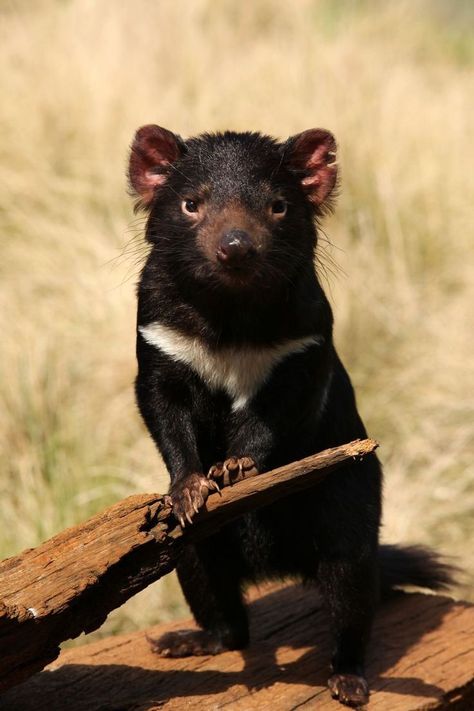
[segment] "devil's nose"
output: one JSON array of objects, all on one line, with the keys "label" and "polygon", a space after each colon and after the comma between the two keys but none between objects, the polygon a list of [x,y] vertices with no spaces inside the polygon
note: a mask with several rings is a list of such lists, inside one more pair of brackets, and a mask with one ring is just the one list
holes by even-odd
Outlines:
[{"label": "devil's nose", "polygon": [[229,266],[238,265],[248,256],[255,252],[255,247],[251,238],[247,232],[238,229],[234,229],[225,234],[222,238],[217,251],[217,257],[220,262]]}]

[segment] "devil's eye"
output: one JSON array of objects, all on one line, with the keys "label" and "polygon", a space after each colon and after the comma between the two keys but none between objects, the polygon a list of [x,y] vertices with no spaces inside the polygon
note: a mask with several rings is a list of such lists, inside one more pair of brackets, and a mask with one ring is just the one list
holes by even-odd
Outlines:
[{"label": "devil's eye", "polygon": [[277,199],[272,202],[271,206],[271,210],[272,214],[279,215],[283,215],[286,213],[287,209],[287,204],[285,200],[281,199]]},{"label": "devil's eye", "polygon": [[198,212],[199,207],[197,201],[196,201],[188,199],[182,202],[182,206],[183,212],[190,214],[193,214]]}]

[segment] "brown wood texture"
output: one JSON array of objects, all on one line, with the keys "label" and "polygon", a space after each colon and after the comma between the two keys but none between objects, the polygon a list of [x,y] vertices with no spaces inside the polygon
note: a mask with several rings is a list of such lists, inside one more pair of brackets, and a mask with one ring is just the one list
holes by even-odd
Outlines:
[{"label": "brown wood texture", "polygon": [[374,451],[377,445],[373,440],[362,440],[328,450],[256,477],[243,480],[208,498],[205,509],[197,516],[194,524],[183,531],[172,515],[170,507],[159,494],[141,494],[129,497],[80,525],[62,532],[42,545],[0,563],[0,690],[19,682],[41,669],[58,656],[60,642],[98,628],[110,612],[136,593],[174,568],[182,545],[188,540],[206,536],[241,514],[275,500],[290,492],[314,485],[335,468],[350,460],[358,460]]},{"label": "brown wood texture", "polygon": [[[296,585],[271,590],[250,604],[251,644],[245,652],[227,652],[214,657],[175,659],[160,658],[151,651],[147,636],[156,637],[168,630],[193,626],[190,620],[155,627],[149,630],[111,638],[65,651],[48,669],[5,693],[0,699],[1,711],[144,711],[161,710],[292,711],[299,710],[336,711],[342,707],[331,699],[326,687],[331,646],[327,616],[322,610],[315,590]],[[367,671],[372,692],[368,711],[425,711],[429,710],[472,711],[474,707],[474,606],[439,596],[401,593],[379,608],[369,653]]]}]

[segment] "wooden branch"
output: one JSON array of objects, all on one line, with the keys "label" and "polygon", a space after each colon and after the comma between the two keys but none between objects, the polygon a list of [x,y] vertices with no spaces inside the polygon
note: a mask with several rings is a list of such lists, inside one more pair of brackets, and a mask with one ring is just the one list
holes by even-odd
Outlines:
[{"label": "wooden branch", "polygon": [[0,690],[10,687],[43,668],[58,656],[60,642],[98,628],[110,612],[135,594],[173,569],[182,547],[187,541],[205,537],[244,513],[270,503],[290,493],[313,486],[335,468],[352,460],[359,460],[375,451],[377,444],[372,440],[358,440],[349,444],[334,448],[235,484],[209,497],[204,510],[196,516],[193,525],[183,530],[173,517],[171,508],[162,495],[154,494],[140,494],[128,497],[82,524],[64,531],[35,549],[31,549],[0,563]]}]

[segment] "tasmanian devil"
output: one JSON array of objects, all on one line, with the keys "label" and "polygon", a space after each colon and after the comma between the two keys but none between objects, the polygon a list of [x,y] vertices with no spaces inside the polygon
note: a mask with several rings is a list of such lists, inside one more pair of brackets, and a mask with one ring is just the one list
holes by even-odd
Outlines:
[{"label": "tasmanian devil", "polygon": [[[141,414],[170,472],[173,511],[182,524],[190,522],[223,471],[256,469],[264,471],[366,435],[349,378],[337,354],[332,339],[333,315],[314,266],[318,222],[331,205],[337,183],[336,141],[329,131],[313,128],[281,142],[260,134],[229,132],[203,135],[186,140],[161,127],[151,125],[139,128],[132,145],[129,170],[131,188],[148,214],[146,237],[151,247],[138,285],[137,359],[136,397]],[[381,510],[381,467],[375,455],[356,465],[347,465],[318,486],[241,518],[204,542],[186,548],[177,569],[184,595],[201,629],[166,635],[157,643],[158,651],[171,656],[218,653],[224,649],[242,649],[250,639],[241,586],[261,578],[289,576],[316,582],[332,619],[335,647],[329,684],[332,694],[348,705],[365,703],[369,690],[364,675],[364,653],[380,591],[405,583],[440,588],[449,583],[450,572],[429,550],[378,545]]]}]

